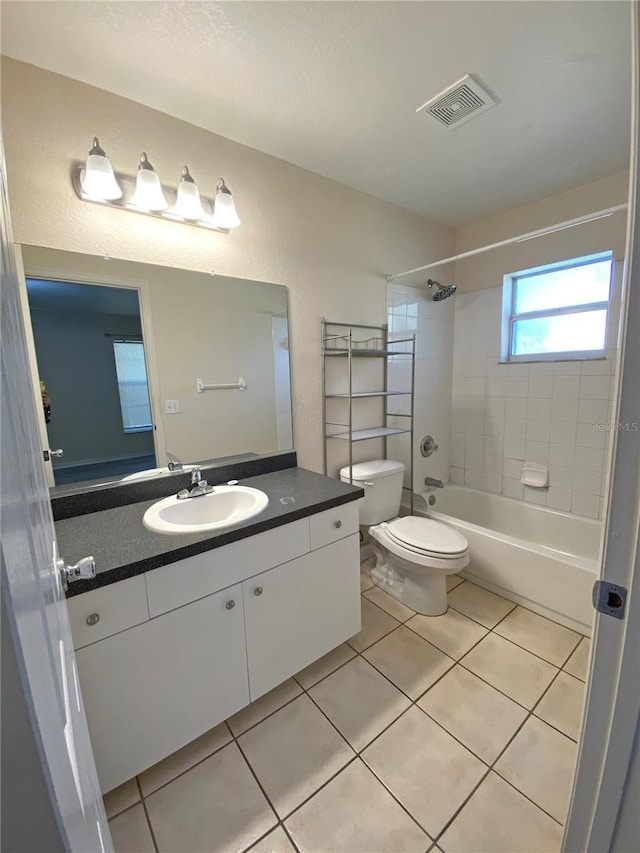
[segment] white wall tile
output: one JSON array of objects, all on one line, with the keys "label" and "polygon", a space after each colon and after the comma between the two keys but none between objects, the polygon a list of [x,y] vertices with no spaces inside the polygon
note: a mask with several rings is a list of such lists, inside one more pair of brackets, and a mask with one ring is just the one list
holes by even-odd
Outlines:
[{"label": "white wall tile", "polygon": [[550,446],[548,442],[534,441],[527,440],[525,444],[525,460],[542,464],[548,464],[549,458]]},{"label": "white wall tile", "polygon": [[553,394],[553,378],[550,376],[537,376],[531,375],[529,381],[529,397],[534,398],[550,398]]},{"label": "white wall tile", "polygon": [[486,383],[486,390],[489,397],[505,398],[506,378],[503,374],[502,376],[488,376]]},{"label": "white wall tile", "polygon": [[577,421],[579,401],[577,399],[554,398],[552,402],[552,407],[551,416],[553,421]]},{"label": "white wall tile", "polygon": [[486,382],[485,378],[479,378],[470,374],[468,375],[467,382],[467,388],[466,393],[470,396],[484,396],[485,392],[485,386]]},{"label": "white wall tile", "polygon": [[576,446],[597,448],[601,449],[605,447],[607,434],[605,430],[594,429],[591,424],[581,423],[577,424],[576,441]]},{"label": "white wall tile", "polygon": [[551,486],[547,492],[547,498],[546,505],[551,508],[567,512],[571,510],[572,493],[571,489]]},{"label": "white wall tile", "polygon": [[556,443],[550,443],[550,454],[549,458],[550,464],[564,466],[573,466],[576,450],[575,443],[568,444]]},{"label": "white wall tile", "polygon": [[549,443],[550,439],[551,422],[547,420],[528,418],[526,422],[526,439],[536,441]]},{"label": "white wall tile", "polygon": [[469,433],[465,435],[465,452],[472,453],[483,453],[483,434]]},{"label": "white wall tile", "polygon": [[504,454],[505,458],[524,460],[525,456],[525,441],[521,439],[504,439]]},{"label": "white wall tile", "polygon": [[502,477],[500,473],[488,472],[484,472],[482,476],[482,489],[487,492],[494,494],[501,494],[502,488]]},{"label": "white wall tile", "polygon": [[505,410],[505,418],[518,418],[525,419],[527,416],[528,403],[527,398],[516,398],[509,397],[506,399]]},{"label": "white wall tile", "polygon": [[581,376],[594,375],[610,375],[612,371],[612,366],[615,362],[610,359],[601,359],[597,360],[586,360],[581,362]]},{"label": "white wall tile", "polygon": [[578,399],[580,387],[580,375],[568,376],[554,376],[553,393],[553,398],[572,399]]},{"label": "white wall tile", "polygon": [[550,442],[553,444],[572,444],[575,442],[576,436],[577,425],[575,421],[552,421],[551,427]]},{"label": "white wall tile", "polygon": [[482,480],[483,476],[482,471],[470,470],[465,469],[464,481],[464,485],[476,489],[482,489]]},{"label": "white wall tile", "polygon": [[572,494],[571,512],[588,517],[595,518],[599,517],[600,505],[600,497],[595,495],[581,493],[574,491]]},{"label": "white wall tile", "polygon": [[503,454],[503,437],[501,436],[485,435],[483,443],[484,445],[484,451],[485,455],[498,456],[502,458]]},{"label": "white wall tile", "polygon": [[505,379],[505,393],[507,397],[528,397],[528,378],[524,378],[513,376],[507,376]]},{"label": "white wall tile", "polygon": [[551,464],[549,471],[549,481],[551,486],[571,490],[573,486],[574,468],[566,466]]},{"label": "white wall tile", "polygon": [[605,452],[604,448],[576,447],[574,464],[576,469],[578,468],[602,473],[604,471],[605,459]]},{"label": "white wall tile", "polygon": [[504,418],[490,417],[488,416],[485,420],[485,434],[489,436],[504,436],[504,428],[505,420]]},{"label": "white wall tile", "polygon": [[483,456],[482,452],[465,452],[465,471],[483,471]]},{"label": "white wall tile", "polygon": [[522,469],[523,465],[522,461],[518,460],[505,458],[503,461],[503,476],[512,479],[520,480],[522,473]]},{"label": "white wall tile", "polygon": [[508,439],[524,439],[526,436],[526,432],[527,422],[525,418],[506,418],[504,422],[504,437]]},{"label": "white wall tile", "polygon": [[573,376],[580,375],[581,371],[580,361],[576,360],[577,361],[559,361],[553,363],[553,373],[555,377],[560,376]]},{"label": "white wall tile", "polygon": [[520,500],[523,500],[524,488],[519,480],[503,477],[502,486],[502,491],[504,496]]},{"label": "white wall tile", "polygon": [[609,399],[610,389],[610,381],[608,376],[591,376],[587,375],[581,377],[580,388],[580,399],[587,399],[605,400]]},{"label": "white wall tile", "polygon": [[552,398],[534,398],[528,397],[527,416],[529,418],[550,420],[552,416],[552,403],[554,402]]},{"label": "white wall tile", "polygon": [[450,467],[450,482],[461,485],[464,484],[464,467]]},{"label": "white wall tile", "polygon": [[494,397],[488,397],[486,401],[485,410],[485,416],[504,418],[505,414],[505,406],[506,398],[503,396],[498,396]]},{"label": "white wall tile", "polygon": [[530,503],[543,506],[546,505],[547,497],[547,489],[533,488],[525,485],[524,490],[524,500]]},{"label": "white wall tile", "polygon": [[575,469],[573,483],[573,487],[574,491],[600,496],[602,492],[602,473],[582,469]]},{"label": "white wall tile", "polygon": [[579,403],[577,420],[582,423],[606,423],[612,421],[611,405],[608,400],[593,399],[581,399]]}]

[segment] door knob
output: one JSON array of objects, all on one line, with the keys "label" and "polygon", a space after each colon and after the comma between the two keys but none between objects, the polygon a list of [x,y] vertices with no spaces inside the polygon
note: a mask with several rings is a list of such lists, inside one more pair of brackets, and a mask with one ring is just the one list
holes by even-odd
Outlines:
[{"label": "door knob", "polygon": [[234,609],[235,605],[235,601],[234,600],[230,600],[226,602],[225,607],[228,611]]},{"label": "door knob", "polygon": [[342,522],[341,520],[338,520],[334,521],[334,527],[338,529],[341,528],[342,524]]},{"label": "door knob", "polygon": [[76,562],[78,563],[67,565],[62,558],[57,560],[57,567],[60,573],[62,585],[65,592],[68,588],[69,583],[84,579],[94,578],[96,573],[96,564],[93,556],[87,556]]},{"label": "door knob", "polygon": [[259,586],[255,588],[254,593],[255,596],[261,596],[263,592],[263,588],[260,586]]},{"label": "door knob", "polygon": [[62,458],[64,451],[60,448],[55,450],[48,449],[43,451],[44,461],[50,461],[50,458],[53,457]]}]

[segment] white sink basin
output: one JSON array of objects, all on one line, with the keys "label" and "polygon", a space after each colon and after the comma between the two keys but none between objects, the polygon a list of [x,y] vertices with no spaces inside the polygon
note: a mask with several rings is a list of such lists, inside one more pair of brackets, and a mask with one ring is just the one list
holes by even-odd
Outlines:
[{"label": "white sink basin", "polygon": [[143,520],[144,526],[155,532],[166,534],[193,533],[212,531],[220,531],[256,516],[267,507],[269,500],[267,495],[258,489],[237,485],[232,486],[222,485],[214,487],[214,491],[207,495],[179,500],[173,495],[155,503],[146,511]]}]

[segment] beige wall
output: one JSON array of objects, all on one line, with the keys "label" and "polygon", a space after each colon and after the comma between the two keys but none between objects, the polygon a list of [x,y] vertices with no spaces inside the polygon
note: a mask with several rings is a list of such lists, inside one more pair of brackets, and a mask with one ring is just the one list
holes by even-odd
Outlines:
[{"label": "beige wall", "polygon": [[[454,281],[462,292],[476,291],[502,285],[505,274],[612,249],[616,260],[623,259],[626,233],[626,211],[612,216],[521,243],[517,243],[455,263]],[[500,215],[481,220],[456,230],[456,254],[627,202],[629,173],[621,172],[609,177],[548,198],[540,202],[512,210]]]},{"label": "beige wall", "polygon": [[[301,464],[320,471],[322,463],[320,317],[379,323],[385,322],[385,274],[410,267],[453,252],[454,238],[451,229],[123,98],[19,62],[2,60],[2,109],[13,232],[17,242],[190,269],[283,284],[290,288],[291,344],[294,409],[294,440]],[[243,225],[228,236],[79,202],[70,183],[72,165],[85,157],[93,136],[98,135],[116,170],[133,175],[140,152],[144,149],[166,183],[175,185],[181,166],[187,163],[205,195],[213,192],[218,175],[223,175],[232,189]]]}]

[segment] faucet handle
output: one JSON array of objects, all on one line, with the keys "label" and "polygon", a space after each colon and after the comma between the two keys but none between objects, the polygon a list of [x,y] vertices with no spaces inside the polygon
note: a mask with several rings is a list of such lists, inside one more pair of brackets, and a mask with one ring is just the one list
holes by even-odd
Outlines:
[{"label": "faucet handle", "polygon": [[196,485],[200,483],[202,479],[201,470],[200,466],[195,466],[191,472],[191,484]]}]

